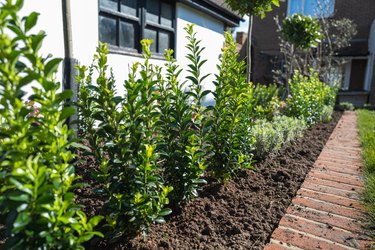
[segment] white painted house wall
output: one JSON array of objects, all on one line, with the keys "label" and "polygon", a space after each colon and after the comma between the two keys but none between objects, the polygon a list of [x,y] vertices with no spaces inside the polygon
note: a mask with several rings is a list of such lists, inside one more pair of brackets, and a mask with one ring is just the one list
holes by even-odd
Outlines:
[{"label": "white painted house wall", "polygon": [[[214,75],[217,71],[216,65],[219,61],[220,56],[224,41],[223,35],[224,29],[224,23],[201,12],[185,5],[181,3],[176,3],[176,58],[178,63],[186,70],[188,62],[185,57],[187,50],[185,47],[186,43],[184,27],[188,24],[196,23],[195,29],[198,38],[202,40],[201,45],[207,48],[203,53],[203,58],[208,60],[203,69],[202,74],[212,74],[205,80],[204,85],[206,89],[214,89],[213,85]],[[94,0],[90,1],[84,0],[72,0],[71,5],[73,52],[73,57],[78,60],[80,64],[88,65],[91,63],[98,41],[98,1]],[[34,0],[25,2],[24,8],[21,14],[25,14],[35,11],[40,13],[39,20],[37,25],[34,31],[43,30],[47,33],[41,52],[45,55],[50,53],[57,57],[64,57],[63,29],[61,0]],[[112,54],[108,55],[108,61],[114,72],[117,82],[117,88],[120,94],[123,93],[123,82],[126,78],[128,73],[128,65],[134,62],[142,61],[142,58],[119,54]],[[158,59],[154,59],[150,62],[157,65],[164,65],[165,61]],[[62,82],[62,67],[60,66],[57,76],[58,81]],[[212,101],[212,97],[207,99],[208,104]]]},{"label": "white painted house wall", "polygon": [[[43,56],[48,56],[46,55],[51,54],[55,57],[63,58],[64,56],[63,24],[62,17],[62,8],[61,1],[57,0],[36,0],[32,1],[25,1],[24,6],[20,13],[21,16],[25,16],[29,14],[34,11],[40,13],[37,25],[30,31],[36,33],[42,30],[46,32],[47,36],[44,41],[43,45],[40,51]],[[62,82],[62,64],[60,64],[58,72],[56,76],[58,81]],[[22,89],[28,94],[32,93],[31,85],[29,85],[25,87]]]}]

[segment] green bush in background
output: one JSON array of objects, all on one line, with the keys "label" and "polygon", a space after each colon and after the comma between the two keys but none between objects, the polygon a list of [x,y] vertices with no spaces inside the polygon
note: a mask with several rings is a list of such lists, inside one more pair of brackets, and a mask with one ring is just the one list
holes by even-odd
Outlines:
[{"label": "green bush in background", "polygon": [[260,84],[258,84],[254,87],[254,91],[251,105],[252,107],[252,111],[251,116],[255,119],[261,119],[265,118],[270,121],[272,120],[274,116],[278,113],[282,105],[281,96],[282,89],[277,86],[276,84],[272,84],[268,86]]},{"label": "green bush in background", "polygon": [[290,92],[291,96],[287,99],[287,103],[286,114],[290,116],[296,117],[305,121],[309,125],[313,124],[317,122],[321,121],[322,116],[325,105],[333,106],[335,102],[336,93],[335,89],[330,87],[324,83],[319,80],[319,76],[315,72],[311,71],[310,76],[305,76],[301,75],[297,70],[294,75],[290,82]]},{"label": "green bush in background", "polygon": [[348,102],[340,102],[338,106],[337,107],[339,110],[344,111],[346,110],[353,111],[355,108],[353,104]]}]

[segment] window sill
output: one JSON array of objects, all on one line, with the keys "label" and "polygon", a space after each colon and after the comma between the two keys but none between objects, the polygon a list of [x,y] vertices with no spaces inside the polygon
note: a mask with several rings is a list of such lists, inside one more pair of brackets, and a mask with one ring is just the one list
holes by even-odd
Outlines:
[{"label": "window sill", "polygon": [[[108,50],[109,54],[114,54],[130,56],[134,57],[143,58],[142,54],[137,51],[138,50],[132,49],[128,49],[109,44],[108,46]],[[165,60],[165,58],[163,54],[155,53],[153,53],[151,59],[160,60],[166,61]]]}]

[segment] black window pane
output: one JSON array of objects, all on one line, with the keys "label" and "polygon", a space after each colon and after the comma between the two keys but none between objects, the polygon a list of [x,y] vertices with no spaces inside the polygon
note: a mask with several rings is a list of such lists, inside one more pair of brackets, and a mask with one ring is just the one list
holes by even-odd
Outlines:
[{"label": "black window pane", "polygon": [[159,23],[159,1],[157,0],[147,0],[147,4],[146,8],[147,8],[146,20],[149,22]]},{"label": "black window pane", "polygon": [[138,16],[138,11],[137,0],[121,0],[121,12],[132,16]]},{"label": "black window pane", "polygon": [[161,5],[161,24],[165,26],[172,27],[172,19],[173,15],[172,10],[173,10],[172,5],[164,2],[162,2]]},{"label": "black window pane", "polygon": [[120,42],[120,46],[123,47],[131,48],[135,48],[135,26],[133,23],[121,22],[120,23],[120,36],[119,34]]},{"label": "black window pane", "polygon": [[159,31],[159,53],[164,53],[165,50],[170,48],[171,42],[171,37],[170,33]]},{"label": "black window pane", "polygon": [[157,36],[157,32],[155,30],[147,29],[147,27],[144,31],[144,35],[146,39],[152,39],[153,41],[153,42],[150,47],[151,52],[156,52],[156,45],[157,39],[156,41]]},{"label": "black window pane", "polygon": [[115,45],[116,45],[116,19],[111,18],[103,16],[99,16],[99,39],[100,41]]},{"label": "black window pane", "polygon": [[118,0],[100,0],[99,3],[100,7],[108,8],[109,9],[114,10],[118,10]]}]

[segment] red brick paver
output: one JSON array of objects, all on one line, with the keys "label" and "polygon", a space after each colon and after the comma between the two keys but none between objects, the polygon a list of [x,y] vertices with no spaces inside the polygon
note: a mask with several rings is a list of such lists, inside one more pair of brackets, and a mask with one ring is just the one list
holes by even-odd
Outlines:
[{"label": "red brick paver", "polygon": [[269,244],[265,248],[265,250],[290,249],[352,249],[371,249],[371,238],[367,236],[364,230],[361,226],[366,216],[364,207],[360,200],[364,182],[361,168],[362,162],[360,145],[356,123],[356,116],[354,112],[345,112],[337,125],[312,169],[306,178],[288,210],[273,233]]}]

